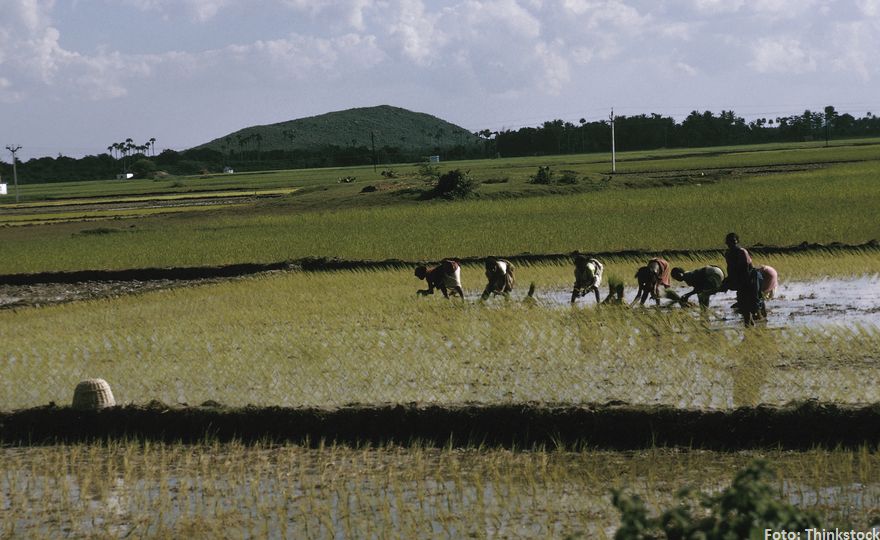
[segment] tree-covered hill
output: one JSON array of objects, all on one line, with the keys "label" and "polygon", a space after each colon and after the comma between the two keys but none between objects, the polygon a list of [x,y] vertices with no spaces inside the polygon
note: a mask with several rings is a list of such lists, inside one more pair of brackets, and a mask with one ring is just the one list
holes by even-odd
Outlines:
[{"label": "tree-covered hill", "polygon": [[210,149],[231,157],[255,153],[263,153],[275,151],[307,151],[330,147],[345,148],[370,148],[395,148],[404,153],[419,152],[430,152],[446,148],[479,145],[480,139],[465,129],[431,115],[385,105],[372,107],[356,108],[273,124],[248,127],[193,148],[193,150]]}]

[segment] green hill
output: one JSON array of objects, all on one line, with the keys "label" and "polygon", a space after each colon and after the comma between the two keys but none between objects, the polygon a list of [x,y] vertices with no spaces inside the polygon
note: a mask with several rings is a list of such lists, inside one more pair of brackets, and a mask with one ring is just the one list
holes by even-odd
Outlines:
[{"label": "green hill", "polygon": [[397,148],[405,152],[422,151],[476,145],[480,139],[465,129],[428,114],[414,112],[401,108],[383,105],[372,107],[351,109],[273,124],[247,127],[194,148],[215,150],[223,153],[268,152],[275,150],[289,151],[294,150],[308,151],[333,146],[342,148],[359,147],[372,148],[371,133],[375,138],[375,146],[378,150],[384,147]]}]

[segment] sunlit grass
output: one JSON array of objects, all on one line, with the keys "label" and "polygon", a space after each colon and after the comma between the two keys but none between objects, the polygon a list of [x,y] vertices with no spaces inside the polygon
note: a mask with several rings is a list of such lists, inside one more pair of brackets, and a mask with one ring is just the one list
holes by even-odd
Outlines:
[{"label": "sunlit grass", "polygon": [[[423,285],[406,268],[397,271],[288,273],[186,289],[175,289],[122,298],[0,312],[0,409],[68,402],[76,382],[93,376],[108,379],[119,402],[199,403],[212,399],[228,405],[338,406],[350,403],[603,403],[611,401],[708,409],[808,400],[858,404],[880,401],[880,374],[875,365],[880,336],[877,328],[757,329],[747,333],[682,310],[568,308],[498,301],[485,305],[416,297],[415,290]],[[539,295],[554,287],[566,292],[572,283],[570,265],[543,265],[517,268],[522,290],[530,280],[539,284]],[[820,258],[770,258],[782,271],[797,276],[796,267],[822,266]],[[480,267],[466,267],[463,276],[467,295],[475,299],[483,285]],[[608,270],[631,285],[632,262],[610,262]],[[876,258],[850,256],[865,269],[876,268]]]},{"label": "sunlit grass", "polygon": [[338,257],[348,259],[437,259],[447,256],[513,255],[519,253],[565,253],[575,249],[591,251],[722,248],[726,232],[737,231],[745,244],[791,245],[805,241],[862,243],[880,237],[880,223],[876,218],[880,187],[876,180],[876,166],[862,163],[768,177],[759,176],[711,185],[625,190],[512,199],[433,203],[369,208],[353,208],[342,211],[285,212],[283,205],[261,210],[255,209],[135,220],[131,234],[84,238],[69,227],[0,228],[4,256],[0,261],[0,273],[87,269],[110,269],[167,266],[195,266],[249,262],[273,262],[308,256]]}]

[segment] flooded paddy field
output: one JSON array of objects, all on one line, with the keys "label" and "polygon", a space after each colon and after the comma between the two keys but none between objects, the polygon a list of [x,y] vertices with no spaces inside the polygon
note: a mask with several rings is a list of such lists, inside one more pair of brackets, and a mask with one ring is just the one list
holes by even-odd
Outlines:
[{"label": "flooded paddy field", "polygon": [[[848,326],[863,325],[880,326],[880,276],[874,274],[848,278],[828,277],[812,280],[787,281],[780,284],[774,297],[766,302],[768,315],[763,324],[771,328],[782,328],[795,326],[818,327],[827,325]],[[708,321],[726,327],[741,325],[741,319],[731,307],[736,301],[735,292],[729,291],[712,296],[709,310],[705,315]],[[537,295],[536,299],[549,307],[569,307],[571,289],[561,289]],[[594,296],[577,300],[577,305],[586,308],[595,308]],[[679,309],[679,305],[668,299],[662,299],[660,308]],[[680,294],[688,292],[688,288],[674,286],[670,289]],[[695,313],[699,313],[695,297],[689,309]],[[655,307],[650,299],[644,306],[649,309]],[[631,302],[634,294],[631,290],[627,300]]]},{"label": "flooded paddy field", "polygon": [[211,444],[119,443],[0,448],[0,536],[89,537],[302,538],[561,538],[573,535],[601,539],[612,538],[621,516],[611,503],[611,490],[617,488],[642,497],[651,509],[671,506],[674,495],[684,484],[707,493],[716,493],[729,484],[735,473],[757,458],[771,462],[774,475],[771,485],[785,501],[818,514],[825,522],[867,529],[880,512],[880,456],[869,449],[840,450],[719,452],[657,448],[631,452],[538,448],[514,450],[483,448],[459,449],[387,445],[378,447]]}]

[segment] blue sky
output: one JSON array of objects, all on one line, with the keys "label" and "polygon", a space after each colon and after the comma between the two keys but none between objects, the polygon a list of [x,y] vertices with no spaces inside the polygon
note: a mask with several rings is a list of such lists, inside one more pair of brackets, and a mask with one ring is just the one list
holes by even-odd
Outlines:
[{"label": "blue sky", "polygon": [[0,0],[0,145],[21,144],[20,158],[62,154],[75,157],[103,152],[109,144],[131,137],[138,143],[155,136],[157,148],[185,149],[250,125],[272,123],[355,107],[389,104],[435,115],[472,130],[515,128],[557,118],[573,121],[606,118],[612,106],[617,114],[661,113],[681,119],[692,110],[733,110],[746,118],[783,116],[835,105],[840,112],[880,112],[880,0],[462,0],[429,2],[420,0]]}]

